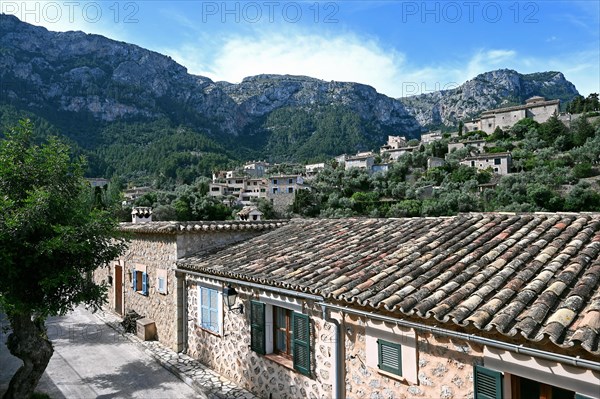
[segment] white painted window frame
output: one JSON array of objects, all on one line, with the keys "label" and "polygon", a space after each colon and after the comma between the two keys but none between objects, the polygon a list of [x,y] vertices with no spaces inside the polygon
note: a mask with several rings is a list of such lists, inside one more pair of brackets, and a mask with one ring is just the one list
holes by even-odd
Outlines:
[{"label": "white painted window frame", "polygon": [[[380,374],[398,380],[404,380],[410,383],[417,384],[418,380],[417,336],[414,330],[397,326],[398,325],[377,321],[367,320],[365,328],[366,365]],[[378,365],[379,359],[378,340],[380,339],[401,345],[402,371],[402,376],[381,370]]]},{"label": "white painted window frame", "polygon": [[[197,291],[198,299],[198,317],[197,324],[200,328],[204,330],[223,337],[223,288],[221,284],[208,280],[203,280],[198,283]],[[217,311],[218,327],[215,331],[204,327],[202,324],[202,288],[213,290],[217,291]]]}]

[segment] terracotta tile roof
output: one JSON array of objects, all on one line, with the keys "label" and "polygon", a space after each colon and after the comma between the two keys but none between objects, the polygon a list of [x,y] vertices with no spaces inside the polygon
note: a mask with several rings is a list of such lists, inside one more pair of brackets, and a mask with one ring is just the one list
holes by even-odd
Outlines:
[{"label": "terracotta tile roof", "polygon": [[520,334],[529,340],[540,341],[545,338],[562,347],[579,345],[591,353],[600,354],[600,214],[531,214],[515,215],[494,213],[461,215],[455,217],[388,219],[293,220],[287,226],[211,255],[191,257],[178,262],[180,268],[318,294],[328,298],[368,307],[475,327],[485,331],[494,330],[508,336]]},{"label": "terracotta tile roof", "polygon": [[194,233],[215,231],[222,230],[269,230],[278,228],[287,224],[288,220],[277,220],[255,221],[250,222],[246,221],[207,221],[185,222],[163,221],[139,223],[120,223],[119,229],[124,232],[146,234],[171,234]]}]

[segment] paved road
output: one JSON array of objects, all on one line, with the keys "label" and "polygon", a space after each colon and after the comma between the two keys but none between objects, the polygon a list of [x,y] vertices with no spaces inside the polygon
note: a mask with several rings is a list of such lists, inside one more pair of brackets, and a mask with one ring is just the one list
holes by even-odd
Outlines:
[{"label": "paved road", "polygon": [[[53,399],[69,398],[191,398],[199,396],[194,390],[159,365],[135,345],[115,332],[83,308],[78,308],[66,316],[52,318],[47,321],[48,335],[54,345],[54,353],[36,391],[48,393]],[[21,364],[20,360],[11,356],[5,345],[7,334],[0,331],[0,396],[6,390],[11,376]],[[0,326],[7,325],[4,315],[0,315]]]}]

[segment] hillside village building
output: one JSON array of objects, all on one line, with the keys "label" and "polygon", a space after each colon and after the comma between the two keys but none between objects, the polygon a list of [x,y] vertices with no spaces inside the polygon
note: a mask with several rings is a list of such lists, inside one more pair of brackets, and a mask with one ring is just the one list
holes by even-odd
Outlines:
[{"label": "hillside village building", "polygon": [[120,229],[131,236],[128,249],[122,256],[105,267],[97,269],[94,273],[94,280],[99,283],[103,282],[109,284],[108,297],[108,310],[120,315],[132,310],[154,322],[156,330],[156,339],[169,348],[176,351],[183,351],[185,343],[184,328],[182,321],[185,296],[183,280],[176,275],[176,261],[199,251],[221,248],[254,237],[267,231],[281,226],[286,222],[276,221],[228,221],[224,222],[166,222],[122,223]]},{"label": "hillside village building", "polygon": [[530,118],[540,123],[547,121],[554,114],[559,115],[560,100],[545,100],[544,97],[536,96],[528,99],[524,105],[501,108],[482,112],[479,118],[464,123],[464,127],[465,131],[481,130],[488,134],[492,134],[496,128],[507,129],[511,127],[517,122],[525,118]]},{"label": "hillside village building", "polygon": [[371,171],[374,164],[374,154],[370,153],[360,155],[352,156],[347,157],[345,161],[345,170],[348,170],[352,168],[356,168],[365,169]]},{"label": "hillside village building", "polygon": [[461,165],[477,168],[479,170],[489,170],[498,175],[506,175],[510,173],[512,165],[512,157],[510,153],[506,152],[504,153],[498,153],[478,154],[464,159],[460,161]]},{"label": "hillside village building", "polygon": [[[121,225],[135,236],[127,253],[108,269],[100,268],[95,278],[111,281],[110,305],[119,312],[129,308],[156,321],[158,339],[170,347],[184,351],[262,398],[463,398],[600,398],[600,214],[502,214],[490,213],[435,218],[302,220],[283,222],[159,222]],[[136,286],[140,278],[147,282]]]},{"label": "hillside village building", "polygon": [[388,150],[397,149],[404,147],[408,144],[407,143],[406,137],[402,136],[393,136],[389,135],[387,143],[383,146],[381,147],[380,152],[381,153],[382,153]]},{"label": "hillside village building", "polygon": [[433,142],[443,140],[443,136],[440,129],[436,131],[421,134],[421,143],[425,145]]}]

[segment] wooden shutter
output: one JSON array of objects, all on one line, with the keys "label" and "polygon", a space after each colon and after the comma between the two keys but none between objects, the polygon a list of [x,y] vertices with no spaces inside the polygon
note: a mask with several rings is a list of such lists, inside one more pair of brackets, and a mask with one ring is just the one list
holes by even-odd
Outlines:
[{"label": "wooden shutter", "polygon": [[142,274],[142,294],[147,296],[148,294],[148,276],[146,272],[145,272],[143,273]]},{"label": "wooden shutter", "polygon": [[137,274],[135,269],[132,269],[132,287],[135,292],[137,289]]},{"label": "wooden shutter", "polygon": [[251,334],[251,349],[256,352],[264,355],[266,352],[265,325],[265,304],[261,302],[251,301],[250,312]]},{"label": "wooden shutter", "polygon": [[476,365],[474,371],[475,399],[503,399],[502,388],[502,373],[494,370],[488,369],[482,366]]},{"label": "wooden shutter", "polygon": [[310,321],[307,315],[293,312],[292,314],[293,352],[293,362],[294,368],[303,374],[310,375]]},{"label": "wooden shutter", "polygon": [[381,339],[377,339],[378,347],[378,366],[381,370],[393,373],[400,376],[402,375],[402,366],[401,345],[396,343],[389,342]]}]

